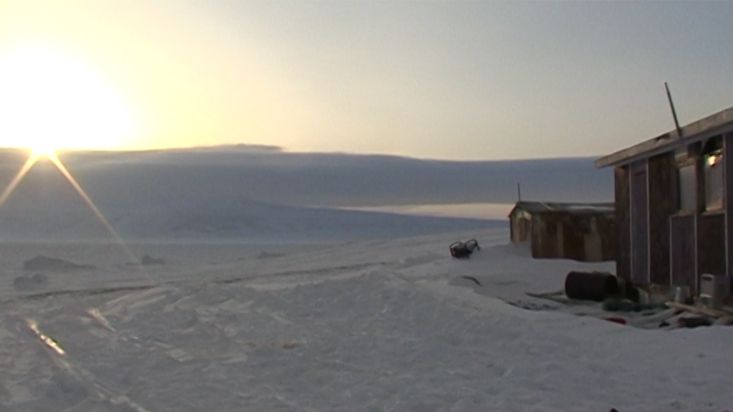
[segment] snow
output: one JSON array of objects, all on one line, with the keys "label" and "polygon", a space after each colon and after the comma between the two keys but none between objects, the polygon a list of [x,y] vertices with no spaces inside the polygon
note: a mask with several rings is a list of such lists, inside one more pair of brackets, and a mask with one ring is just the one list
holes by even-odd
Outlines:
[{"label": "snow", "polygon": [[[407,238],[372,239],[325,244],[135,243],[127,245],[136,256],[150,255],[164,264],[140,265],[113,243],[4,243],[0,265],[0,410],[147,411],[253,410],[268,411],[390,410],[395,411],[609,411],[720,411],[733,409],[730,366],[733,362],[733,327],[717,326],[693,329],[652,329],[620,325],[600,319],[596,304],[572,307],[527,296],[525,292],[546,292],[560,289],[568,270],[613,270],[613,265],[531,259],[523,247],[508,244],[505,228],[484,229]],[[39,254],[95,268],[65,271],[24,271],[23,262]],[[455,260],[447,253],[450,242],[476,238],[482,247],[469,260]]]}]

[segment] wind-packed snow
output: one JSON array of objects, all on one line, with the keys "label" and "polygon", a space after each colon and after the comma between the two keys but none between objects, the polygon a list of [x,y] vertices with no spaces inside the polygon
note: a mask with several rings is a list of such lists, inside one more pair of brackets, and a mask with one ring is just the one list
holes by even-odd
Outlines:
[{"label": "wind-packed snow", "polygon": [[[533,260],[523,248],[507,244],[505,228],[475,231],[386,240],[366,240],[323,245],[161,244],[149,243],[128,245],[135,256],[153,258],[157,264],[137,265],[115,245],[70,243],[3,245],[0,286],[0,410],[17,411],[204,411],[610,411],[723,411],[732,409],[733,327],[663,330],[623,326],[600,319],[595,306],[573,307],[530,297],[523,293],[559,290],[568,269],[613,269],[611,264],[585,264],[562,260]],[[62,271],[25,271],[22,263],[37,256],[52,257],[94,269]],[[476,238],[483,249],[464,262],[450,258],[447,246],[454,240]]]}]

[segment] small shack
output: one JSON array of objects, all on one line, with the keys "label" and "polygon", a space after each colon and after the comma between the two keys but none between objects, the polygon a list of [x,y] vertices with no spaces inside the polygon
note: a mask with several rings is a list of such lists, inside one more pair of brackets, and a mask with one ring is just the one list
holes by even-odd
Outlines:
[{"label": "small shack", "polygon": [[613,167],[615,176],[615,202],[619,248],[616,260],[617,275],[640,285],[686,286],[694,294],[700,293],[701,277],[707,281],[711,275],[721,278],[729,294],[733,283],[733,162],[729,161],[733,156],[733,108],[729,108],[680,128],[598,159],[595,164],[599,167]]},{"label": "small shack", "polygon": [[533,258],[564,258],[582,261],[598,261],[613,260],[615,256],[615,245],[616,239],[614,221],[614,203],[567,203],[524,201],[518,201],[509,214],[511,242],[516,243],[528,242]]}]

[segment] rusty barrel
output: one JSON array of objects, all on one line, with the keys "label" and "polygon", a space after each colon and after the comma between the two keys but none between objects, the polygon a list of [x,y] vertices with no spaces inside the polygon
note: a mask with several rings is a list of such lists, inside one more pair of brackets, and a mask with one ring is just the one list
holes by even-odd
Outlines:
[{"label": "rusty barrel", "polygon": [[565,294],[572,299],[602,301],[612,296],[618,295],[619,289],[617,278],[613,275],[607,272],[593,272],[571,271],[567,274],[565,281]]}]

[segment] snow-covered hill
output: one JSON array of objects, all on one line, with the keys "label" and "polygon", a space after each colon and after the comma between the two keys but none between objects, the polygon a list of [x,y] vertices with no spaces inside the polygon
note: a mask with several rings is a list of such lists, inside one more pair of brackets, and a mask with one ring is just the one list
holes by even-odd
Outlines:
[{"label": "snow-covered hill", "polygon": [[95,196],[116,203],[138,204],[143,199],[176,199],[191,195],[209,198],[240,193],[248,198],[270,203],[289,205],[348,206],[372,206],[437,203],[506,203],[516,201],[516,184],[521,182],[523,197],[545,200],[605,201],[613,198],[612,173],[609,169],[597,170],[591,158],[544,159],[470,162],[429,160],[389,156],[330,153],[290,153],[271,148],[267,150],[244,146],[145,152],[101,153],[71,153],[61,156]]},{"label": "snow-covered hill", "polygon": [[[508,202],[516,197],[516,182],[522,182],[523,194],[547,200],[605,200],[611,197],[610,172],[594,170],[591,159],[566,159],[478,162],[452,162],[365,155],[287,153],[276,149],[244,146],[145,152],[75,152],[62,154],[61,159],[122,237],[129,239],[215,240],[305,242],[409,236],[506,225],[505,217],[487,208],[487,217],[501,219],[500,223],[483,220],[406,216],[339,209],[343,207],[357,208],[390,206],[443,203]],[[81,198],[50,163],[42,161],[35,166],[0,210],[0,239],[25,240],[96,240],[108,238],[108,234]],[[0,150],[0,186],[9,183],[24,161],[24,152]]]}]

